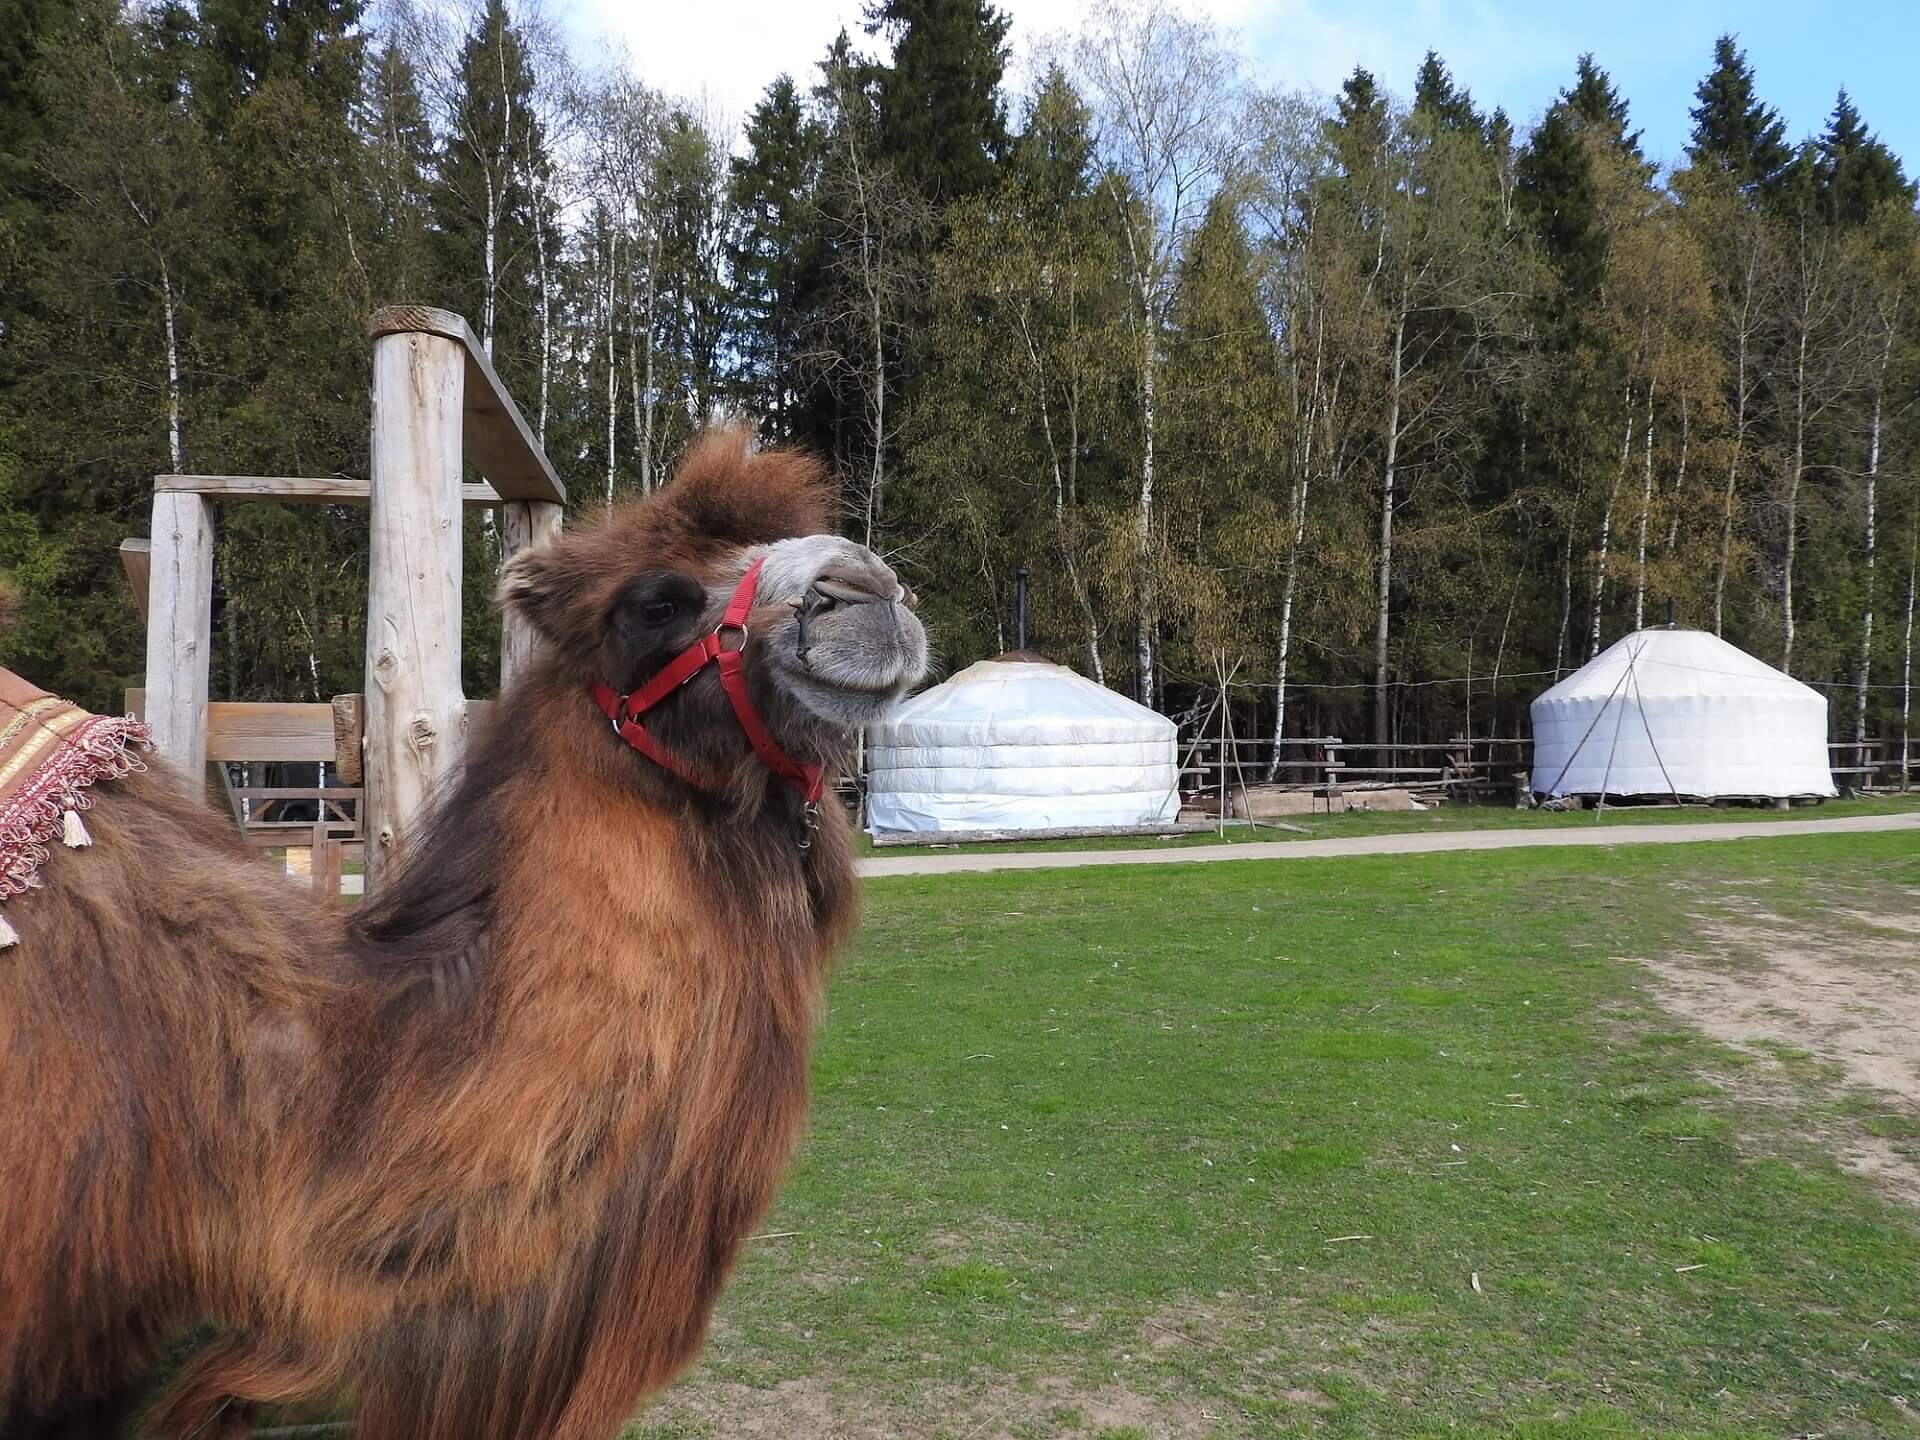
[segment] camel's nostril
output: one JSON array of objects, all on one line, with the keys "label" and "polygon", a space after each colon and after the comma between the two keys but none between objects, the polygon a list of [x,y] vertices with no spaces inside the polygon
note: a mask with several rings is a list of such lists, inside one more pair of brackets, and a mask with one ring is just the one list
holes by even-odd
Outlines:
[{"label": "camel's nostril", "polygon": [[838,602],[852,604],[874,603],[887,599],[887,595],[875,588],[863,577],[858,578],[839,575],[822,575],[813,583],[813,593],[828,605]]}]

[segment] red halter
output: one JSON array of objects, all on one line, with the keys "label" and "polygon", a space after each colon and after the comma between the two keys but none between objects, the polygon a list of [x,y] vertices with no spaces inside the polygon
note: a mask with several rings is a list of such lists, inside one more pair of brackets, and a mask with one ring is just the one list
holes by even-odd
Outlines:
[{"label": "red halter", "polygon": [[[718,667],[720,681],[737,720],[758,757],[773,772],[793,787],[810,809],[818,804],[824,789],[824,774],[819,763],[796,761],[781,748],[767,730],[751,700],[742,654],[747,637],[746,623],[754,605],[758,581],[765,556],[753,561],[734,591],[718,627],[688,647],[637,690],[619,695],[601,680],[593,681],[592,696],[622,740],[657,764],[699,788],[711,790],[718,788],[711,780],[673,756],[642,725],[638,719],[713,663]],[[724,643],[729,630],[737,634],[737,643],[730,649]]]}]

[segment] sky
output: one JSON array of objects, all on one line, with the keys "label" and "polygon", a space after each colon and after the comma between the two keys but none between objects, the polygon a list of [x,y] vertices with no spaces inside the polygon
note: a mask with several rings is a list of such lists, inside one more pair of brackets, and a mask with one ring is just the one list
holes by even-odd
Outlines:
[{"label": "sky", "polygon": [[[1792,140],[1820,131],[1843,84],[1871,126],[1905,161],[1909,174],[1920,171],[1920,88],[1912,81],[1914,54],[1920,47],[1920,0],[1850,0],[1843,8],[1817,0],[1597,0],[1590,5],[1558,0],[1185,0],[1237,35],[1254,79],[1268,86],[1333,91],[1356,64],[1368,67],[1388,88],[1405,98],[1424,51],[1436,49],[1483,109],[1502,105],[1523,129],[1570,80],[1577,55],[1590,49],[1627,98],[1649,156],[1670,161],[1685,149],[1694,87],[1711,65],[1713,40],[1734,29],[1755,69],[1761,97],[1783,114]],[[705,98],[721,114],[738,122],[778,73],[807,74],[842,25],[868,45],[859,28],[861,0],[548,0],[579,56],[589,61],[624,51],[643,78],[666,93]],[[1013,18],[1014,65],[1009,77],[1016,91],[1036,50],[1069,35],[1083,11],[1081,0],[996,0]]]}]

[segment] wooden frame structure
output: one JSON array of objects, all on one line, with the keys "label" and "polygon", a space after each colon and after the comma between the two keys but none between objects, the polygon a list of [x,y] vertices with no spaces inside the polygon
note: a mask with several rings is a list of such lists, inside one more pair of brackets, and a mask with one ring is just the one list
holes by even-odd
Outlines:
[{"label": "wooden frame structure", "polygon": [[[367,888],[402,855],[435,783],[460,764],[470,715],[460,678],[463,507],[499,508],[506,554],[540,543],[559,531],[566,490],[465,319],[445,310],[396,305],[372,316],[371,461],[369,478],[157,475],[150,539],[125,541],[121,558],[147,620],[146,684],[141,706],[159,752],[194,777],[212,760],[327,760],[365,787],[357,818],[366,846]],[[318,705],[209,703],[215,504],[261,500],[317,504],[366,504],[370,514],[370,550],[364,694]],[[534,640],[525,622],[510,614],[502,624],[502,682],[525,664]],[[470,465],[482,482],[464,481]]]}]

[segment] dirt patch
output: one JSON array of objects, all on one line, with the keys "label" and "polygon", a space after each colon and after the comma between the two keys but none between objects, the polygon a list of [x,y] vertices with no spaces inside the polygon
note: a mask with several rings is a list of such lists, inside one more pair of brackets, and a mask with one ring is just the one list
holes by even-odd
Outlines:
[{"label": "dirt patch", "polygon": [[[1731,896],[1734,913],[1699,917],[1699,938],[1712,948],[1709,954],[1676,953],[1644,960],[1659,977],[1662,1003],[1716,1040],[1769,1061],[1770,1068],[1737,1084],[1741,1091],[1772,1088],[1773,1071],[1798,1063],[1827,1069],[1846,1085],[1872,1091],[1905,1114],[1920,1119],[1920,916],[1833,908],[1817,923],[1797,923]],[[1910,1203],[1920,1205],[1920,1159],[1881,1139],[1850,1128],[1821,1136],[1839,1150],[1842,1163]]]},{"label": "dirt patch", "polygon": [[[1223,1416],[1203,1406],[1172,1398],[1142,1395],[1117,1382],[1091,1386],[1049,1376],[1028,1385],[994,1378],[977,1387],[931,1386],[915,1405],[878,1406],[870,1395],[857,1401],[836,1395],[829,1385],[814,1379],[794,1379],[763,1389],[732,1382],[690,1382],[676,1388],[643,1415],[629,1435],[641,1440],[676,1440],[694,1436],[746,1440],[888,1440],[907,1435],[959,1435],[971,1440],[1009,1440],[1039,1432],[1088,1440],[1115,1431],[1161,1440],[1195,1440],[1216,1433]],[[1309,1410],[1333,1403],[1314,1390],[1287,1390],[1284,1398]]]}]

